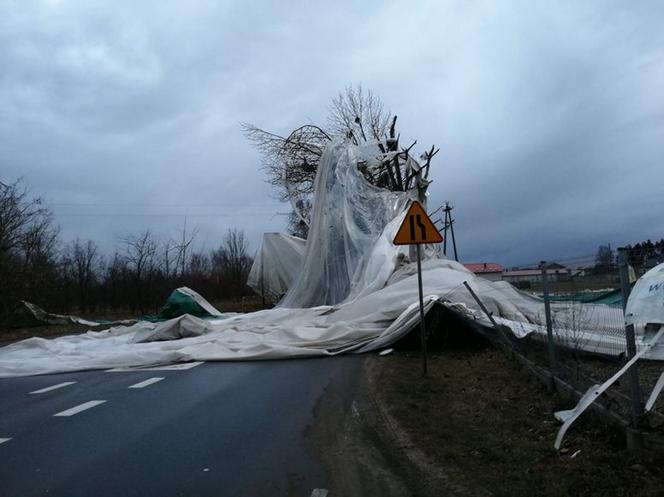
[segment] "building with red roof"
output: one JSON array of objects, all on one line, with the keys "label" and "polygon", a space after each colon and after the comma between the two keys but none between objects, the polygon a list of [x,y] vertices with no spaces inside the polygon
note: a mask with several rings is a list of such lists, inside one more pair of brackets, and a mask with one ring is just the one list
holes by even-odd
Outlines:
[{"label": "building with red roof", "polygon": [[465,267],[477,275],[492,281],[498,281],[502,280],[503,267],[499,264],[495,263],[469,263],[464,265]]}]

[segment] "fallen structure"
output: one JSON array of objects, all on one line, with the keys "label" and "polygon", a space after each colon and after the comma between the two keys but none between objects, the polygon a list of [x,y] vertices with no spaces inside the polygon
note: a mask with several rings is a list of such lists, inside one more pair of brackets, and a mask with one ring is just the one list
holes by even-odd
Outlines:
[{"label": "fallen structure", "polygon": [[[92,369],[148,366],[191,361],[295,358],[375,351],[395,343],[419,324],[417,274],[408,247],[397,247],[391,243],[412,199],[423,201],[428,182],[417,175],[416,165],[412,167],[416,180],[411,190],[391,191],[371,185],[359,170],[360,163],[365,172],[386,159],[377,144],[356,145],[341,137],[329,143],[317,168],[310,232],[307,241],[278,234],[266,234],[249,277],[249,285],[272,300],[284,295],[277,308],[241,315],[223,315],[192,290],[180,288],[173,293],[162,317],[177,316],[163,321],[113,327],[108,330],[52,339],[32,338],[0,348],[0,377],[29,375]],[[529,335],[546,338],[544,307],[540,298],[522,292],[505,282],[492,282],[477,276],[458,263],[441,258],[435,247],[426,247],[422,266],[425,311],[438,302],[462,317],[492,329],[496,324],[520,338]],[[614,355],[624,353],[624,320],[620,309],[597,303],[551,303],[557,338],[559,344],[593,353]],[[659,344],[664,322],[664,265],[657,266],[637,282],[627,305],[626,320],[636,328],[638,358],[664,359],[664,348]],[[572,422],[604,390],[626,371],[630,363],[603,385],[593,387],[574,410],[558,413],[563,425],[557,446]],[[663,378],[650,396],[650,407],[664,385]],[[467,287],[471,287],[490,315],[483,310]]]},{"label": "fallen structure", "polygon": [[[107,331],[50,340],[32,338],[0,349],[0,376],[24,375],[98,368],[141,366],[197,360],[269,359],[371,351],[393,344],[418,324],[416,269],[410,261],[409,247],[394,247],[392,240],[411,198],[421,198],[427,186],[424,179],[407,191],[389,191],[367,183],[357,164],[370,165],[381,153],[376,144],[355,145],[341,138],[332,141],[323,154],[317,172],[310,233],[306,244],[280,235],[266,237],[250,280],[254,288],[261,284],[276,294],[288,290],[277,308],[243,315],[217,316],[203,320],[189,314],[159,323],[141,322],[129,327],[114,327]],[[440,258],[434,247],[425,250],[423,275],[426,309],[438,300],[462,316],[489,326],[493,325],[463,284],[470,285],[497,322],[519,337],[534,333],[543,336],[546,332],[542,301],[503,282],[491,282],[476,276],[458,263]],[[622,336],[623,321],[616,321],[615,309],[599,304],[581,304],[578,311],[566,304],[553,303],[552,308],[557,322],[558,338],[590,352],[615,354]],[[647,340],[645,316],[637,318],[638,347],[642,349]],[[283,264],[269,281],[264,276],[269,264]],[[664,358],[664,350],[656,346],[647,352],[648,357]],[[586,314],[579,320],[579,311]]]},{"label": "fallen structure", "polygon": [[202,318],[219,318],[225,316],[213,306],[203,297],[195,291],[187,287],[179,287],[170,294],[160,312],[158,316],[158,320],[171,319],[187,314]]},{"label": "fallen structure", "polygon": [[306,246],[306,240],[290,235],[278,233],[264,233],[260,247],[256,253],[252,267],[248,276],[247,284],[258,294],[262,296],[269,302],[276,303],[284,296],[292,285],[298,274],[303,260]]},{"label": "fallen structure", "polygon": [[22,301],[25,312],[31,319],[21,324],[26,327],[44,325],[55,325],[78,324],[86,326],[99,326],[101,323],[94,321],[84,319],[74,315],[68,315],[49,313],[37,305],[26,301]]}]

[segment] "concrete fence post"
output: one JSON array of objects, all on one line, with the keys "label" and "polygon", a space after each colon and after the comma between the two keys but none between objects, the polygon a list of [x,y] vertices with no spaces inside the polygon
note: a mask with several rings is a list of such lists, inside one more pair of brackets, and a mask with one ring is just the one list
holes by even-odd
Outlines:
[{"label": "concrete fence post", "polygon": [[557,365],[553,332],[553,326],[551,313],[547,270],[545,261],[541,261],[540,266],[542,277],[542,286],[545,314],[547,334],[547,345],[549,365],[552,376],[557,376],[558,369]]},{"label": "concrete fence post", "polygon": [[[628,372],[631,403],[632,417],[634,428],[638,427],[643,415],[643,404],[641,398],[638,363],[635,363]],[[618,263],[621,285],[623,311],[625,311],[631,289],[629,280],[628,257],[626,248],[618,248]],[[636,353],[636,346],[634,326],[625,324],[626,351],[626,361],[629,361]]]}]

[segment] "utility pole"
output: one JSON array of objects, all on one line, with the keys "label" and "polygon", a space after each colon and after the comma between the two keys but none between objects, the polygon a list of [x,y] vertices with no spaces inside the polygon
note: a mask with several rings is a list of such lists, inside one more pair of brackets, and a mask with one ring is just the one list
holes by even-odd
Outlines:
[{"label": "utility pole", "polygon": [[453,206],[450,206],[449,202],[446,202],[444,209],[443,238],[443,254],[447,256],[447,230],[449,227],[452,240],[455,261],[459,262],[455,236],[454,231],[454,220],[452,219],[451,212],[453,210]]}]

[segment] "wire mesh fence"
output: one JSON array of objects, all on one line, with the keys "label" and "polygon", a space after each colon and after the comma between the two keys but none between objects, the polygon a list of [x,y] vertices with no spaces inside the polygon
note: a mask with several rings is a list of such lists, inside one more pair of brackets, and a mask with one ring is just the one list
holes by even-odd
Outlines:
[{"label": "wire mesh fence", "polygon": [[[578,396],[594,385],[602,384],[624,366],[631,356],[646,344],[643,335],[632,336],[626,327],[623,306],[624,294],[628,294],[630,285],[649,268],[642,266],[635,267],[628,264],[632,258],[625,255],[622,276],[619,261],[608,256],[603,262],[598,254],[579,256],[551,262],[547,261],[510,268],[500,274],[502,281],[490,284],[476,283],[478,305],[493,323],[491,327],[483,326],[482,333],[488,340],[525,360],[547,374],[553,383],[559,382],[565,385]],[[664,401],[655,404],[649,412],[644,412],[645,401],[658,384],[663,371],[662,362],[649,360],[636,363],[610,388],[606,390],[596,402],[599,408],[623,424],[664,434]],[[461,301],[460,292],[469,291],[460,285],[441,300],[450,302]],[[504,324],[512,331],[505,333]]]}]

